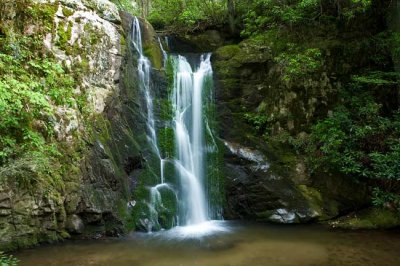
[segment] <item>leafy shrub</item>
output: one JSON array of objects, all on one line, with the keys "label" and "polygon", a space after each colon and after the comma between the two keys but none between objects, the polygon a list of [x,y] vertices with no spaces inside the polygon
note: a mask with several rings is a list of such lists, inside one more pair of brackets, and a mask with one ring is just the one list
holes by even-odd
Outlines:
[{"label": "leafy shrub", "polygon": [[18,259],[11,255],[7,255],[0,251],[0,266],[17,266],[17,265],[19,261]]},{"label": "leafy shrub", "polygon": [[249,1],[243,1],[238,3],[238,7],[239,11],[242,15],[244,26],[242,33],[244,37],[261,34],[265,31],[275,27],[284,27],[291,29],[298,25],[311,25],[319,20],[322,16],[348,20],[353,18],[358,14],[366,12],[371,6],[371,0],[339,0],[337,1],[319,0],[251,0]]},{"label": "leafy shrub", "polygon": [[259,114],[247,112],[245,114],[244,112],[244,117],[245,121],[254,127],[257,131],[261,132],[261,133],[265,131],[265,127],[266,127],[269,121],[269,117],[267,115],[263,114]]},{"label": "leafy shrub", "polygon": [[373,201],[372,201],[375,206],[383,207],[396,208],[400,213],[400,195],[388,192],[381,189],[377,187],[376,186],[373,190]]},{"label": "leafy shrub", "polygon": [[318,70],[322,67],[322,54],[320,50],[316,48],[310,48],[302,52],[298,53],[294,52],[290,47],[288,52],[284,52],[280,54],[275,59],[276,62],[281,65],[282,69],[282,79],[285,81],[290,81],[308,76]]},{"label": "leafy shrub", "polygon": [[0,41],[0,110],[2,115],[0,118],[0,166],[9,160],[13,159],[30,150],[42,151],[50,149],[47,144],[51,139],[54,133],[53,131],[54,109],[56,105],[70,105],[74,104],[73,95],[73,90],[75,86],[74,80],[71,75],[65,73],[62,67],[56,63],[54,59],[42,55],[36,54],[31,51],[41,51],[39,42],[36,38],[30,37],[21,37],[17,39],[6,37],[2,37]]},{"label": "leafy shrub", "polygon": [[176,32],[189,32],[204,28],[211,25],[220,25],[226,23],[227,13],[227,9],[225,1],[215,0],[211,1],[191,0],[172,0],[168,1],[160,0],[153,0],[151,6],[148,19],[156,28],[161,29],[165,27],[169,30]]},{"label": "leafy shrub", "polygon": [[[329,169],[342,172],[360,181],[366,182],[378,187],[373,194],[375,204],[383,206],[383,201],[395,201],[400,190],[399,182],[400,178],[400,110],[390,113],[384,113],[381,104],[377,102],[372,93],[365,85],[361,86],[360,83],[353,83],[342,95],[343,103],[336,107],[329,116],[312,127],[307,148],[310,169],[314,170]],[[376,80],[372,80],[370,84],[375,84]],[[367,82],[363,78],[361,82]]]}]

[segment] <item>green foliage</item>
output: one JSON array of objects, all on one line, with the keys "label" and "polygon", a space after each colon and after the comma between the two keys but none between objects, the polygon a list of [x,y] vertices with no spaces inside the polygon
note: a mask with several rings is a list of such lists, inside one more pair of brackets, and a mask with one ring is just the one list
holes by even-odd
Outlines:
[{"label": "green foliage", "polygon": [[372,203],[376,206],[381,207],[393,207],[397,209],[400,213],[400,195],[393,193],[388,192],[383,190],[376,186],[373,190],[373,199]]},{"label": "green foliage", "polygon": [[69,22],[68,25],[63,25],[66,23],[60,23],[58,26],[57,30],[58,30],[57,34],[59,38],[57,44],[59,46],[63,49],[66,50],[67,46],[68,46],[68,42],[71,38],[72,32],[72,22]]},{"label": "green foliage", "polygon": [[73,105],[73,99],[72,98],[75,85],[73,78],[64,72],[63,68],[52,59],[47,57],[36,54],[32,51],[39,50],[37,46],[39,42],[36,38],[30,37],[21,37],[17,39],[9,38],[0,38],[0,111],[2,115],[0,119],[0,166],[9,160],[17,157],[27,151],[31,150],[35,151],[48,150],[47,143],[53,136],[53,114],[54,106],[61,105]]},{"label": "green foliage", "polygon": [[1,182],[5,179],[12,182],[15,182],[18,187],[30,190],[33,188],[39,189],[42,191],[46,191],[49,193],[55,189],[59,191],[63,189],[63,184],[61,176],[62,170],[59,161],[62,156],[58,151],[56,147],[52,145],[42,146],[42,149],[37,151],[29,151],[22,155],[17,159],[15,159],[12,163],[0,168],[0,172]]},{"label": "green foliage", "polygon": [[136,2],[133,0],[109,0],[112,2],[117,5],[117,7],[121,10],[127,11],[128,12],[132,14],[139,15],[138,12],[137,8],[136,10],[134,3]]},{"label": "green foliage", "polygon": [[355,17],[357,14],[365,12],[369,9],[372,3],[372,0],[350,0],[342,9],[341,13],[343,17],[347,19],[351,19]]},{"label": "green foliage", "polygon": [[0,251],[0,266],[17,266],[19,261],[18,259],[11,255],[7,255]]},{"label": "green foliage", "polygon": [[173,129],[169,127],[165,127],[165,128],[159,130],[158,133],[159,146],[163,157],[167,158],[171,158],[174,156],[175,150],[174,131]]},{"label": "green foliage", "polygon": [[278,27],[283,27],[291,29],[299,25],[311,25],[315,23],[319,23],[319,19],[324,16],[327,17],[335,17],[339,20],[349,20],[355,17],[355,15],[366,12],[371,7],[371,0],[341,0],[335,1],[321,0],[251,0],[238,3],[238,9],[242,16],[244,27],[242,34],[244,36],[258,35],[267,30]]},{"label": "green foliage", "polygon": [[302,22],[305,20],[315,17],[319,13],[318,7],[319,1],[315,0],[280,1],[278,0],[255,0],[250,2],[250,8],[242,7],[243,10],[249,10],[244,15],[244,21],[245,27],[241,35],[248,36],[261,33],[265,30],[280,25],[286,25],[291,26],[294,24]]},{"label": "green foliage", "polygon": [[313,126],[308,140],[307,149],[310,168],[314,171],[329,168],[353,177],[360,181],[378,184],[378,188],[373,191],[373,204],[380,205],[387,201],[398,202],[398,197],[394,195],[399,192],[398,180],[400,181],[400,129],[400,110],[387,114],[383,113],[382,106],[373,96],[372,92],[367,90],[364,83],[368,81],[370,85],[383,84],[388,84],[379,79],[368,79],[356,77],[357,83],[350,84],[347,90],[342,91],[343,103],[336,107],[328,117]]},{"label": "green foliage", "polygon": [[322,60],[322,54],[320,50],[316,48],[311,48],[307,49],[303,52],[295,52],[293,48],[295,45],[291,45],[288,52],[284,52],[280,54],[275,59],[276,62],[281,65],[282,69],[282,74],[281,76],[284,81],[292,81],[300,78],[309,77],[313,73],[321,69],[323,64]]},{"label": "green foliage", "polygon": [[167,1],[161,0],[154,0],[152,3],[148,19],[156,29],[161,29],[166,28],[174,31],[185,32],[193,31],[207,27],[209,25],[220,25],[226,22],[227,14],[227,9],[225,1],[215,0],[209,0],[205,1],[201,0],[171,0]]},{"label": "green foliage", "polygon": [[253,126],[256,130],[260,132],[264,132],[268,122],[269,122],[269,117],[263,114],[258,114],[249,112],[245,112],[247,113],[244,113],[244,118],[246,122]]},{"label": "green foliage", "polygon": [[400,73],[394,72],[370,71],[372,72],[369,72],[364,75],[355,75],[351,78],[356,82],[368,85],[377,85],[375,86],[384,85],[395,85],[398,83],[397,79],[400,78]]}]

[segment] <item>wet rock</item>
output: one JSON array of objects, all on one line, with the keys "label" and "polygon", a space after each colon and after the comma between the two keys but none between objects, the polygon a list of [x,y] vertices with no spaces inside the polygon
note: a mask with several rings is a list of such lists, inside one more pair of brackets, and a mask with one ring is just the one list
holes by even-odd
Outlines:
[{"label": "wet rock", "polygon": [[273,212],[273,214],[267,219],[272,222],[283,223],[295,223],[299,222],[297,217],[296,214],[296,213],[289,211],[285,209],[278,209]]},{"label": "wet rock", "polygon": [[67,219],[66,226],[67,231],[74,234],[79,234],[83,233],[84,229],[84,224],[82,220],[79,216],[74,214]]},{"label": "wet rock", "polygon": [[[335,191],[331,184],[314,184],[317,186],[311,186],[309,177],[305,174],[300,162],[293,163],[292,169],[289,165],[282,165],[273,160],[269,161],[265,152],[225,140],[224,142],[227,148],[225,154],[225,163],[227,201],[225,212],[227,218],[235,219],[239,218],[278,223],[304,223],[321,220],[326,220],[336,216],[341,212],[348,210],[351,201],[354,206],[362,206],[365,202],[365,194],[362,187],[353,186],[347,181],[340,182],[341,178],[337,177],[335,184],[342,187],[341,183],[347,183],[346,187],[339,191]],[[286,170],[282,171],[283,166]],[[338,196],[339,192],[342,197]]]}]

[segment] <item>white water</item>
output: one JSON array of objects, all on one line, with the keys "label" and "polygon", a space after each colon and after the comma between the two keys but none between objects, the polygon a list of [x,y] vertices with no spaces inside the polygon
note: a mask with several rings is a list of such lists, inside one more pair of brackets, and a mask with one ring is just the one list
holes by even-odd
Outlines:
[{"label": "white water", "polygon": [[[160,161],[160,183],[164,185],[164,172],[165,160],[161,156],[158,146],[153,107],[153,99],[151,93],[150,81],[151,77],[151,64],[149,59],[144,55],[141,29],[139,20],[135,16],[132,27],[132,42],[139,56],[138,63],[138,70],[139,86],[145,97],[147,115],[146,120],[147,129],[148,133],[147,137],[155,153]],[[160,185],[156,185],[153,187],[149,188],[150,192],[150,202],[147,204],[149,209],[150,218],[147,230],[151,231],[154,226],[158,225],[158,215],[157,208],[163,208],[162,199],[159,191]]]},{"label": "white water", "polygon": [[161,161],[160,153],[158,147],[155,125],[154,116],[153,105],[153,101],[151,93],[150,83],[151,71],[151,67],[150,60],[144,55],[143,50],[142,37],[140,25],[138,18],[135,17],[132,29],[133,43],[139,55],[138,64],[138,73],[140,90],[144,92],[147,110],[147,126],[150,136],[148,136],[154,150]]},{"label": "white water", "polygon": [[[161,40],[159,36],[158,39],[159,45],[163,55],[163,66],[165,69],[166,65],[168,59],[168,55],[163,46]],[[168,40],[166,36],[166,41]]]},{"label": "white water", "polygon": [[[132,40],[135,48],[139,55],[138,64],[138,74],[140,87],[145,99],[147,112],[146,121],[149,142],[160,161],[160,169],[159,184],[149,188],[150,198],[148,204],[149,216],[148,231],[160,226],[158,222],[158,211],[165,210],[160,189],[166,188],[174,193],[179,207],[179,212],[175,218],[175,228],[169,231],[177,237],[189,237],[202,236],[217,232],[225,231],[218,222],[210,220],[205,190],[205,150],[204,132],[203,91],[206,79],[212,78],[212,70],[209,53],[201,56],[199,65],[192,67],[184,56],[178,55],[173,57],[175,69],[174,74],[174,84],[171,99],[174,117],[173,119],[176,150],[176,158],[170,159],[162,158],[158,144],[154,115],[151,82],[151,65],[149,60],[143,53],[141,30],[139,20],[135,17],[132,29]],[[180,181],[176,186],[165,183],[165,167],[166,163],[172,163],[175,167],[176,174]],[[160,39],[158,39],[163,54],[164,68],[169,56],[162,46]]]},{"label": "white water", "polygon": [[176,67],[172,100],[175,115],[174,119],[175,125],[175,134],[176,144],[178,152],[175,164],[181,181],[183,200],[181,215],[183,225],[193,225],[203,223],[210,219],[207,216],[207,208],[204,187],[204,141],[202,91],[205,77],[212,74],[210,59],[210,55],[202,56],[200,66],[194,72],[185,57],[178,55],[176,59]]}]

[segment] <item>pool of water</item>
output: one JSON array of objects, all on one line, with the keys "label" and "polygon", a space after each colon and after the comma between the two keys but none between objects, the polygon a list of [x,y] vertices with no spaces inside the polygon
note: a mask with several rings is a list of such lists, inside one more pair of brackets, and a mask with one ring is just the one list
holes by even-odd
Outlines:
[{"label": "pool of water", "polygon": [[278,265],[380,265],[400,265],[400,231],[346,231],[330,230],[321,226],[311,225],[284,226],[272,225],[248,224],[233,222],[223,222],[222,226],[225,230],[216,230],[214,234],[203,234],[199,237],[194,237],[190,234],[181,234],[181,231],[165,231],[157,233],[133,233],[123,238],[92,241],[68,241],[64,243],[50,246],[46,246],[20,251],[14,255],[20,260],[20,265],[118,265],[141,266],[220,265],[227,266],[244,265],[248,266],[263,265],[273,266]]}]

